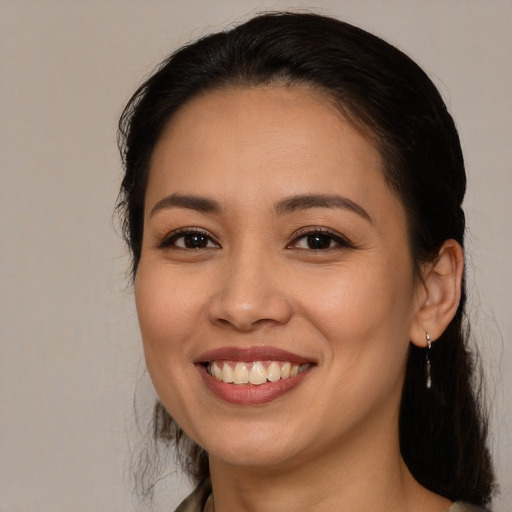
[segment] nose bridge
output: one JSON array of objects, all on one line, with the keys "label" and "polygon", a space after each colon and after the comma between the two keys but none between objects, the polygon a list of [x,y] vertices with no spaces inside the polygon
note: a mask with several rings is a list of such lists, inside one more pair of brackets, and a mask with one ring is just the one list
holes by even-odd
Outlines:
[{"label": "nose bridge", "polygon": [[220,273],[217,292],[211,301],[209,314],[212,321],[233,326],[237,329],[247,331],[265,323],[272,323],[281,324],[286,322],[291,314],[291,306],[286,291],[281,285],[278,266],[272,256],[271,251],[249,245],[237,251],[233,251],[225,260],[224,267]]}]

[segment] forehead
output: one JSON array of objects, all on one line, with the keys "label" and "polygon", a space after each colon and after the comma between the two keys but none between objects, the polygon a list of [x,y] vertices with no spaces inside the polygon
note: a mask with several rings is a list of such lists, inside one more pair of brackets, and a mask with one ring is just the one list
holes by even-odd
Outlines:
[{"label": "forehead", "polygon": [[173,193],[200,193],[243,202],[260,195],[259,199],[277,200],[279,195],[334,192],[352,195],[362,201],[370,203],[380,194],[392,195],[385,184],[382,159],[374,143],[345,119],[332,100],[309,86],[258,86],[247,88],[230,88],[212,91],[195,98],[181,108],[171,120],[159,140],[152,157],[146,204],[159,200],[161,195]]}]

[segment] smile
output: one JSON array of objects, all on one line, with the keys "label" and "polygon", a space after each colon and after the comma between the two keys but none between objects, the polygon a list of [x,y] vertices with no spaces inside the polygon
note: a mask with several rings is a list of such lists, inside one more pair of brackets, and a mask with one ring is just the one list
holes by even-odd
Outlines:
[{"label": "smile", "polygon": [[259,386],[268,382],[275,382],[292,378],[305,371],[311,366],[309,363],[303,364],[297,364],[286,361],[256,361],[252,362],[220,361],[214,361],[207,364],[206,368],[207,372],[217,380],[229,384],[239,385],[250,384]]},{"label": "smile", "polygon": [[298,386],[310,374],[317,364],[314,360],[283,350],[267,346],[257,346],[255,347],[225,347],[209,351],[199,356],[194,362],[207,388],[219,399],[232,404],[254,406],[268,403],[286,395]]}]

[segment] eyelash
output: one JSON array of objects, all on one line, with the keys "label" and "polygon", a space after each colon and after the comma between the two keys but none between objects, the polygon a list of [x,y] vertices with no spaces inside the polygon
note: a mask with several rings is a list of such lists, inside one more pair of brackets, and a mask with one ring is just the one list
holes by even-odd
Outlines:
[{"label": "eyelash", "polygon": [[291,248],[301,240],[316,236],[325,237],[331,241],[335,242],[338,246],[323,248],[325,249],[299,248],[298,249],[306,251],[317,252],[322,252],[334,250],[342,248],[354,248],[354,244],[347,238],[329,229],[322,227],[306,227],[308,228],[303,228],[294,234],[294,240],[286,247]]},{"label": "eyelash", "polygon": [[[315,252],[324,252],[344,248],[354,248],[353,243],[347,238],[329,229],[322,227],[308,227],[300,230],[294,233],[292,242],[288,244],[285,248],[290,249],[296,248],[300,250]],[[167,249],[190,250],[194,251],[211,249],[212,247],[184,247],[176,245],[177,240],[184,237],[198,235],[207,238],[206,243],[216,245],[212,248],[220,248],[221,246],[208,231],[200,228],[180,228],[165,236],[158,244],[158,249]],[[325,237],[329,243],[335,242],[338,246],[323,248],[300,248],[295,246],[300,241],[314,236]]]},{"label": "eyelash", "polygon": [[165,236],[158,244],[158,249],[167,249],[190,250],[207,250],[213,247],[207,247],[189,248],[176,245],[176,241],[189,235],[191,236],[198,235],[206,237],[208,244],[212,243],[219,247],[220,245],[212,236],[208,231],[200,228],[180,228]]}]

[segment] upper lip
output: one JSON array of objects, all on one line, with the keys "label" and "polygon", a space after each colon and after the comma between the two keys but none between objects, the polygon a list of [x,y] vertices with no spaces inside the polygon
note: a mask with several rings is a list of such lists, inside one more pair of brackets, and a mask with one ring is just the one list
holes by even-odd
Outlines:
[{"label": "upper lip", "polygon": [[207,363],[213,361],[219,361],[223,360],[244,362],[263,361],[283,361],[298,364],[314,363],[312,360],[291,352],[274,347],[266,346],[238,347],[228,346],[215,349],[209,350],[199,355],[194,361],[195,364]]}]

